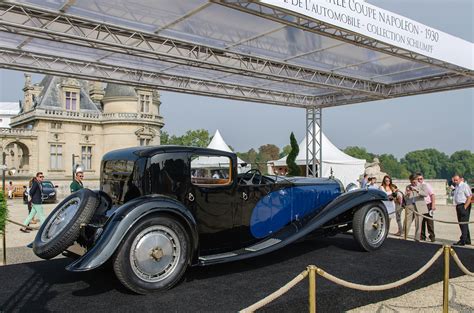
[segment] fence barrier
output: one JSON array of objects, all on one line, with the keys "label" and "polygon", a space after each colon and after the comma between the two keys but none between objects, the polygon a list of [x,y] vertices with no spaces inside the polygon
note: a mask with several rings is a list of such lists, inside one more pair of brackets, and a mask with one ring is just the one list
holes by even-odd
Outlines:
[{"label": "fence barrier", "polygon": [[404,207],[404,223],[403,227],[404,235],[404,239],[407,240],[409,230],[408,230],[406,226],[408,221],[408,211],[410,211],[416,215],[420,216],[421,218],[431,220],[435,222],[438,222],[448,224],[455,224],[459,225],[468,224],[474,224],[474,221],[460,222],[449,221],[437,219],[435,219],[432,217],[426,216],[419,212],[410,208],[406,207]]},{"label": "fence barrier", "polygon": [[309,302],[308,307],[310,313],[316,313],[316,279],[317,275],[327,279],[332,282],[344,287],[364,291],[379,291],[393,289],[401,286],[419,277],[425,272],[444,254],[444,268],[443,291],[443,312],[447,313],[449,301],[449,260],[451,255],[456,264],[465,275],[474,276],[474,274],[467,269],[461,261],[452,247],[445,245],[437,251],[427,263],[417,271],[409,276],[392,283],[381,285],[365,285],[353,283],[337,277],[328,273],[322,269],[314,265],[309,265],[306,270],[301,273],[292,280],[276,291],[252,305],[240,311],[246,313],[253,312],[263,307],[283,295],[309,275]]},{"label": "fence barrier", "polygon": [[474,221],[460,222],[449,221],[437,219],[431,218],[433,217],[426,216],[419,212],[415,210],[408,208],[405,207],[405,210],[408,210],[425,219],[431,220],[435,222],[438,222],[448,224],[456,224],[460,225],[467,224],[474,224]]}]

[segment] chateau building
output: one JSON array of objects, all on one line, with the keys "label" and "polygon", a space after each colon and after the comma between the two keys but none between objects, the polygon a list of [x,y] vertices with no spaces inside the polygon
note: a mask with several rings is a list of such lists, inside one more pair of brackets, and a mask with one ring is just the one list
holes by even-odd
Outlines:
[{"label": "chateau building", "polygon": [[0,128],[0,142],[2,155],[6,158],[5,163],[8,167],[15,167],[18,173],[13,177],[7,177],[7,181],[12,180],[17,184],[23,184],[37,172],[42,171],[47,179],[58,185],[60,193],[67,193],[67,187],[71,181],[73,164],[82,164],[85,169],[85,178],[84,185],[90,188],[98,188],[100,172],[100,162],[103,155],[111,150],[141,145],[160,145],[160,130],[164,126],[163,119],[160,115],[160,96],[157,90],[146,88],[139,88],[109,83],[104,88],[101,82],[88,82],[70,78],[47,76],[38,84],[32,84],[30,75],[25,73],[24,98],[21,102],[19,114],[11,118],[10,128]]}]

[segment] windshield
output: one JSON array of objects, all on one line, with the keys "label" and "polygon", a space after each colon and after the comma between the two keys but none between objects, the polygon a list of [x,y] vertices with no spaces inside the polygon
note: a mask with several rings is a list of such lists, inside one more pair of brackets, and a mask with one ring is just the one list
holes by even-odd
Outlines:
[{"label": "windshield", "polygon": [[48,188],[54,188],[54,186],[51,182],[47,181],[46,182],[42,182],[42,186]]}]

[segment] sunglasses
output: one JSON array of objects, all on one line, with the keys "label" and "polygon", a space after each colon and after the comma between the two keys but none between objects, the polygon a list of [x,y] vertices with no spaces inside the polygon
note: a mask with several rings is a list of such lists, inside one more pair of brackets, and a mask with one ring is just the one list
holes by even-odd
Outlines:
[{"label": "sunglasses", "polygon": [[78,175],[79,178],[83,178],[85,176],[81,175]]},{"label": "sunglasses", "polygon": [[44,178],[44,176],[39,176],[39,178]]}]

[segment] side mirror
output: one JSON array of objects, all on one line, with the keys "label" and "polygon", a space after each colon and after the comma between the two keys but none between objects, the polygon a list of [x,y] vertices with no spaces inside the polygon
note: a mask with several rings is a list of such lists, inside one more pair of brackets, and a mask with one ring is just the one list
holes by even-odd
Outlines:
[{"label": "side mirror", "polygon": [[54,185],[55,188],[58,188],[58,185]]},{"label": "side mirror", "polygon": [[23,188],[26,189],[28,187],[24,185]]}]

